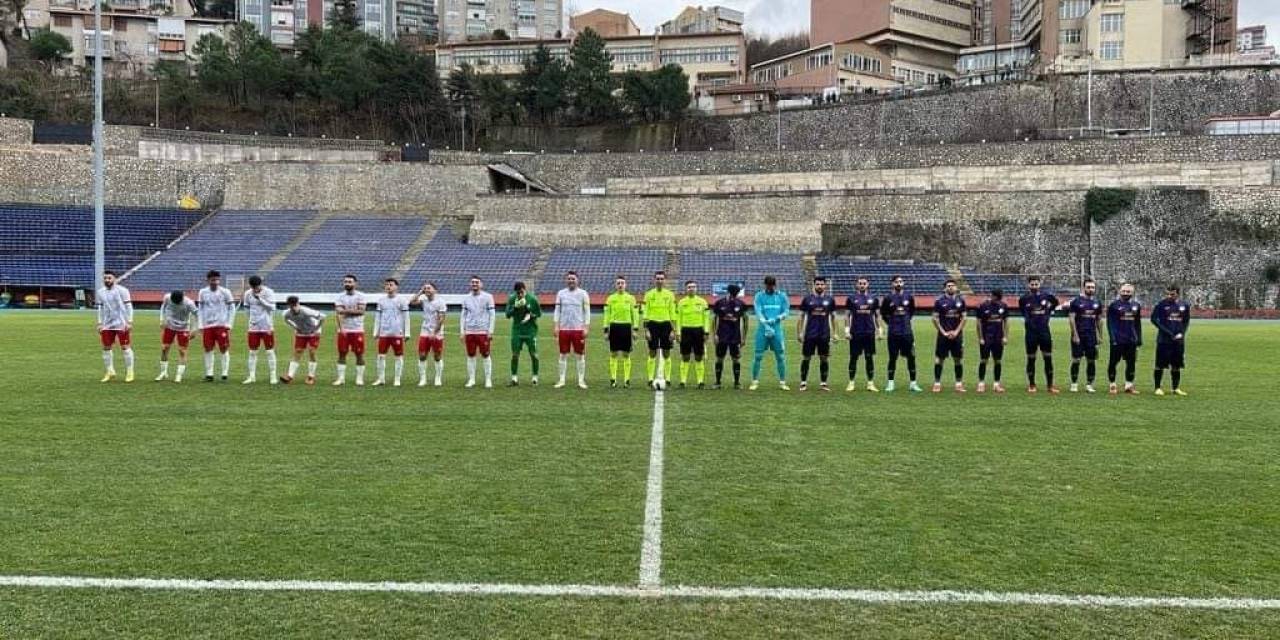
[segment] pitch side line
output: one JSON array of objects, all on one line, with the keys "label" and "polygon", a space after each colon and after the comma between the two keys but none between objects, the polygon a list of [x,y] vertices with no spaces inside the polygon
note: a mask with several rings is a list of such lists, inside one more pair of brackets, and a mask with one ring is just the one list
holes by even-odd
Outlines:
[{"label": "pitch side line", "polygon": [[665,392],[659,391],[655,393],[646,496],[642,546],[639,575],[639,584],[641,588],[651,590],[661,587],[661,575],[662,496],[664,467],[664,454]]},{"label": "pitch side line", "polygon": [[372,592],[492,596],[522,596],[644,599],[664,598],[734,600],[834,601],[874,604],[968,604],[1147,609],[1256,610],[1280,610],[1280,599],[1242,598],[1202,598],[1167,596],[1117,596],[945,590],[933,591],[896,591],[876,590],[674,586],[653,588],[601,585],[548,585],[472,583],[353,582],[288,580],[205,580],[36,576],[0,576],[0,587],[147,590],[276,592]]}]

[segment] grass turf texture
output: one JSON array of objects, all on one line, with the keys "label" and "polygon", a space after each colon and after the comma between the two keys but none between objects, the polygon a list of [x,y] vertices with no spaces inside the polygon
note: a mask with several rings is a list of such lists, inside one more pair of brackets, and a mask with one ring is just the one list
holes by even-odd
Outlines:
[{"label": "grass turf texture", "polygon": [[[233,341],[233,384],[200,383],[198,349],[184,385],[153,383],[159,334],[155,314],[140,314],[134,340],[140,380],[132,385],[96,383],[102,366],[88,313],[0,314],[5,368],[0,390],[9,400],[0,427],[0,574],[170,577],[630,584],[637,578],[652,395],[608,390],[601,337],[592,336],[591,392],[555,391],[553,345],[544,337],[542,389],[462,390],[463,358],[456,337],[447,346],[447,390],[243,386],[243,334]],[[1270,352],[1280,334],[1278,324],[1204,323],[1192,326],[1187,398],[1024,397],[1020,332],[1006,354],[1007,397],[793,393],[775,391],[770,372],[760,393],[672,391],[668,401],[663,582],[715,586],[990,589],[1133,595],[1280,596],[1279,512],[1274,464],[1280,445]],[[1120,611],[943,605],[873,606],[835,603],[648,601],[338,594],[197,594],[9,589],[0,599],[0,635],[154,635],[178,618],[190,619],[183,635],[208,634],[214,611],[245,608],[225,629],[244,635],[340,636],[345,618],[398,635],[429,629],[441,635],[771,635],[771,629],[836,635],[844,625],[863,625],[880,636],[1000,634],[1017,629],[1054,637],[1103,634],[1274,636],[1280,613]],[[931,376],[932,334],[919,324],[920,379]],[[507,340],[500,334],[495,348],[495,382],[506,381]],[[833,350],[833,379],[842,389],[847,358],[843,342]],[[322,346],[321,384],[333,378],[331,335]],[[1140,360],[1139,387],[1149,392],[1151,346]],[[974,381],[976,346],[969,335],[968,378]],[[1058,354],[1058,382],[1065,387],[1068,358]],[[791,342],[791,379],[796,382],[798,343]]]}]

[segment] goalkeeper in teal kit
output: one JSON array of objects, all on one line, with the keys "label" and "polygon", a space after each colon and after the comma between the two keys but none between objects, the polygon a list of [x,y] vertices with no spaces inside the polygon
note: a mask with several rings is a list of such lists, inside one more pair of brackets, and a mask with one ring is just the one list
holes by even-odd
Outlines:
[{"label": "goalkeeper in teal kit", "polygon": [[783,324],[788,317],[790,304],[786,293],[778,290],[776,278],[772,276],[764,278],[765,291],[755,293],[753,304],[757,321],[755,340],[755,353],[752,368],[752,380],[750,390],[758,390],[761,365],[766,351],[773,351],[780,387],[783,391],[789,391],[786,381],[786,360]]}]

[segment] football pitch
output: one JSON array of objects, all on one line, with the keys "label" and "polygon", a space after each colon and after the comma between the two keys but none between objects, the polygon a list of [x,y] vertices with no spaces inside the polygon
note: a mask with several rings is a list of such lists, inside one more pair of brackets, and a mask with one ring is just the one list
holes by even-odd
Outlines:
[{"label": "football pitch", "polygon": [[[138,382],[104,384],[91,312],[0,312],[0,632],[1,638],[206,637],[481,637],[1274,638],[1280,635],[1280,402],[1276,380],[1280,324],[1197,320],[1188,337],[1187,399],[1150,395],[1153,344],[1140,355],[1138,397],[1026,395],[1019,322],[1005,357],[1006,396],[975,396],[977,343],[966,335],[968,395],[907,394],[903,364],[896,394],[845,393],[847,342],[832,349],[833,393],[778,391],[768,358],[760,391],[610,390],[600,332],[590,336],[590,390],[554,390],[555,348],[543,329],[541,388],[465,389],[460,339],[449,337],[444,388],[333,388],[333,336],[322,342],[319,386],[245,386],[243,321],[234,336],[231,383],[203,383],[198,347],[184,384],[155,383],[160,321],[154,312],[139,312],[134,332]],[[923,317],[916,323],[921,383],[931,382],[932,333]],[[508,379],[507,323],[500,320],[494,355],[494,383]],[[1066,323],[1056,319],[1058,385],[1067,384]],[[788,329],[792,387],[798,379],[799,349]],[[416,383],[416,360],[409,356],[404,379]],[[643,379],[643,354],[636,353],[637,382]],[[886,369],[882,342],[877,379]]]}]

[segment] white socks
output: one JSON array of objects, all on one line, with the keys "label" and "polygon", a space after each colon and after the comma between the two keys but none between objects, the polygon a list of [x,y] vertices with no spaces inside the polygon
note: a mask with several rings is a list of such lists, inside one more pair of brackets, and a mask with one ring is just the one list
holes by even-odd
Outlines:
[{"label": "white socks", "polygon": [[314,361],[310,361],[308,364],[308,376],[313,378],[316,374],[317,368],[318,363]]},{"label": "white socks", "polygon": [[558,357],[558,379],[561,384],[563,384],[566,378],[567,366],[567,361],[568,355],[563,354]]},{"label": "white socks", "polygon": [[483,362],[486,386],[491,386],[492,382],[492,361],[490,357],[485,357]]},{"label": "white socks", "polygon": [[271,381],[274,381],[277,377],[277,356],[273,349],[272,350],[267,351],[267,359]]},{"label": "white socks", "polygon": [[296,375],[299,364],[297,361],[291,360],[288,366],[287,371],[287,376],[285,377],[292,379]]},{"label": "white socks", "polygon": [[394,384],[398,386],[401,382],[404,365],[404,358],[401,356],[397,356],[394,367],[395,368],[394,375]]},{"label": "white socks", "polygon": [[338,364],[336,368],[337,368],[337,382],[345,382],[346,378],[346,371],[347,365],[343,364]]},{"label": "white socks", "polygon": [[109,350],[102,351],[105,370],[110,373],[114,373],[114,359],[113,352]]},{"label": "white socks", "polygon": [[357,385],[363,385],[364,383],[365,365],[358,364],[356,367],[356,376],[355,381]]},{"label": "white socks", "polygon": [[250,351],[247,357],[248,379],[252,380],[256,378],[257,355],[257,351]]},{"label": "white socks", "polygon": [[469,384],[474,384],[475,380],[476,366],[476,357],[468,357],[467,359],[466,366]]},{"label": "white socks", "polygon": [[186,369],[186,364],[178,364],[176,368],[175,382],[181,382]]},{"label": "white socks", "polygon": [[207,377],[212,377],[214,373],[214,355],[212,351],[203,353],[205,376]]},{"label": "white socks", "polygon": [[382,354],[376,355],[376,381],[380,383],[385,381],[386,356]]},{"label": "white socks", "polygon": [[160,361],[160,371],[159,376],[163,377],[167,376],[169,371],[169,361]]},{"label": "white socks", "polygon": [[221,354],[221,374],[224,378],[228,376],[230,367],[230,351]]},{"label": "white socks", "polygon": [[427,377],[427,364],[426,360],[418,359],[419,385],[425,385]]},{"label": "white socks", "polygon": [[585,355],[580,355],[577,360],[577,371],[579,384],[585,384],[586,364]]},{"label": "white socks", "polygon": [[436,361],[435,366],[435,384],[438,386],[442,384],[443,376],[444,363],[443,359]]}]

